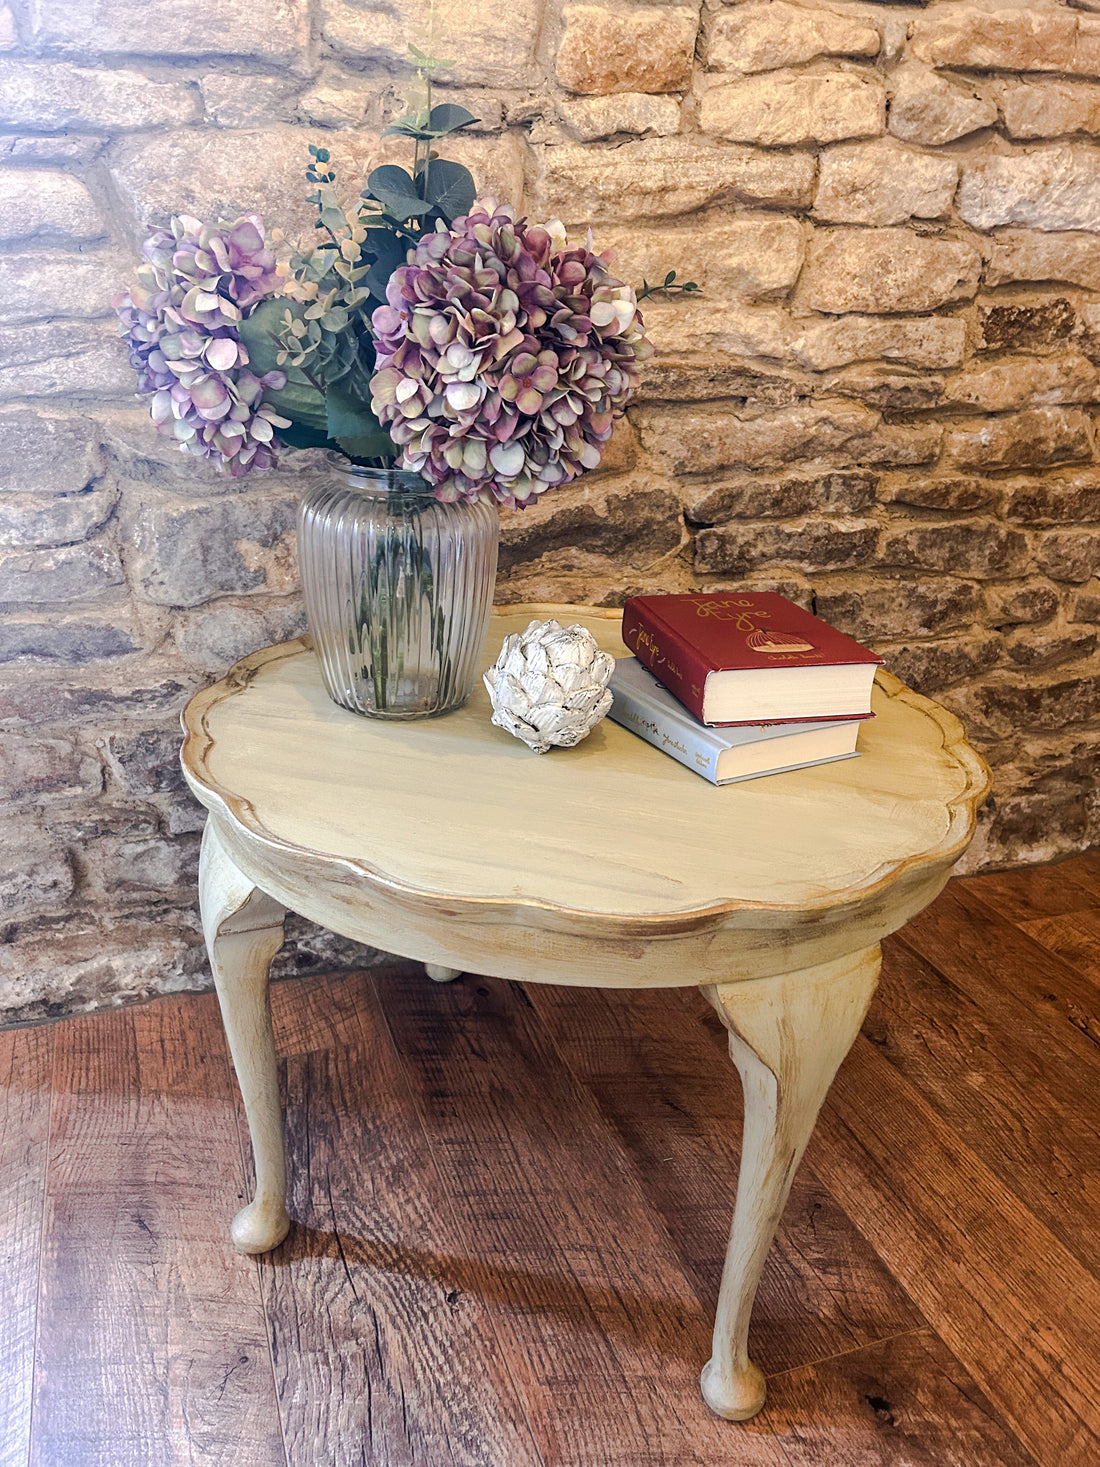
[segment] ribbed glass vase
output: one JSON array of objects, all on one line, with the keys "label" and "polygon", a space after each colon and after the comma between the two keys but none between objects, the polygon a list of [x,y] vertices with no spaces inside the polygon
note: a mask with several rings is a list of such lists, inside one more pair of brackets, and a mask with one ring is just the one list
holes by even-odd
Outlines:
[{"label": "ribbed glass vase", "polygon": [[493,602],[499,530],[498,510],[493,505],[439,503],[417,474],[355,467],[309,493],[300,507],[298,525],[299,558],[309,626],[329,694],[337,704],[368,717],[406,719],[438,715],[463,705],[474,687]]}]

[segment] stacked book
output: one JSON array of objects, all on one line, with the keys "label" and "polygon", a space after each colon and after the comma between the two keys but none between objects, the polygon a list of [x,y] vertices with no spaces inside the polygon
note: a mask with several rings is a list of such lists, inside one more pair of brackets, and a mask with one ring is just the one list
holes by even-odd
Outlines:
[{"label": "stacked book", "polygon": [[869,700],[880,657],[776,593],[642,595],[629,599],[624,609],[622,637],[635,656],[618,659],[610,685],[614,700],[609,716],[716,785],[856,756],[860,722],[873,716]]}]

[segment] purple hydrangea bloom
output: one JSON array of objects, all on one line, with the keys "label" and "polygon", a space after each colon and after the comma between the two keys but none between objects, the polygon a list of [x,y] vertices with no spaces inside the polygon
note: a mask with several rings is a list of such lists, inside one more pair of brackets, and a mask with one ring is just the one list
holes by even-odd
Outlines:
[{"label": "purple hydrangea bloom", "polygon": [[280,283],[275,256],[265,243],[263,220],[254,214],[209,225],[185,215],[171,220],[171,231],[155,230],[144,245],[145,264],[138,268],[138,284],[114,300],[122,336],[128,341],[131,366],[138,372],[139,394],[149,399],[150,413],[159,433],[175,439],[182,450],[221,461],[236,478],[252,469],[275,466],[275,429],[290,424],[263,401],[264,388],[285,386],[285,373],[273,371],[259,378],[249,370],[249,354],[237,335],[237,324],[258,301],[275,292]]},{"label": "purple hydrangea bloom", "polygon": [[597,466],[614,424],[638,384],[638,363],[652,353],[632,289],[611,275],[607,261],[586,245],[568,246],[560,224],[534,228],[490,200],[476,203],[468,215],[420,240],[410,263],[397,269],[389,281],[387,303],[372,314],[378,366],[372,379],[373,409],[399,448],[398,466],[424,475],[440,500],[494,500],[511,508],[532,504],[539,494]]}]

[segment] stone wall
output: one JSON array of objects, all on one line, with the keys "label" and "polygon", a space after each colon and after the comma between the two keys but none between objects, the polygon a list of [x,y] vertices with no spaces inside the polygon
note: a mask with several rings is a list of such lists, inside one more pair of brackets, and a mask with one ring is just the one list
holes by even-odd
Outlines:
[{"label": "stone wall", "polygon": [[[492,193],[596,231],[634,281],[676,268],[705,287],[700,300],[654,300],[646,314],[660,353],[599,474],[505,521],[499,596],[618,604],[633,590],[777,587],[881,650],[894,672],[958,710],[997,770],[997,792],[969,864],[1046,860],[1096,837],[1100,479],[1094,427],[1100,350],[1100,1],[1028,3],[675,3],[437,0],[438,49],[460,58],[444,85],[482,120],[455,149]],[[0,776],[6,822],[0,853],[0,1011],[17,1020],[205,981],[193,899],[200,818],[176,773],[177,713],[189,693],[245,651],[301,629],[291,525],[296,498],[317,463],[289,453],[280,471],[232,483],[156,439],[139,406],[107,302],[132,269],[145,227],[180,209],[203,215],[257,208],[292,232],[308,226],[303,170],[308,142],[325,144],[349,181],[400,147],[377,136],[407,94],[406,40],[426,41],[426,0],[376,7],[351,0],[12,0],[0,10]],[[335,962],[342,945],[299,927],[285,966]]]}]

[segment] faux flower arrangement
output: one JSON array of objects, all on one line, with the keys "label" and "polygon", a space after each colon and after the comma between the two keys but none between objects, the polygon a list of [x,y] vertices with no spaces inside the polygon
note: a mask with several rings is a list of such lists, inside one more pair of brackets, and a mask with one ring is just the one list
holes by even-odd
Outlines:
[{"label": "faux flower arrangement", "polygon": [[416,471],[441,501],[488,501],[515,508],[597,466],[613,425],[638,385],[638,365],[651,354],[634,290],[612,274],[609,261],[587,242],[570,244],[559,221],[533,225],[493,199],[479,199],[469,170],[436,154],[435,145],[478,120],[456,104],[431,105],[431,72],[446,64],[412,48],[425,86],[425,105],[385,129],[414,141],[412,171],[388,164],[372,170],[360,197],[345,208],[327,150],[312,147],[307,177],[314,187],[319,242],[289,258],[257,214],[209,225],[184,215],[148,238],[136,285],[114,302],[156,428],[187,451],[220,461],[233,477],[274,465],[280,445],[334,448],[356,463]]}]

